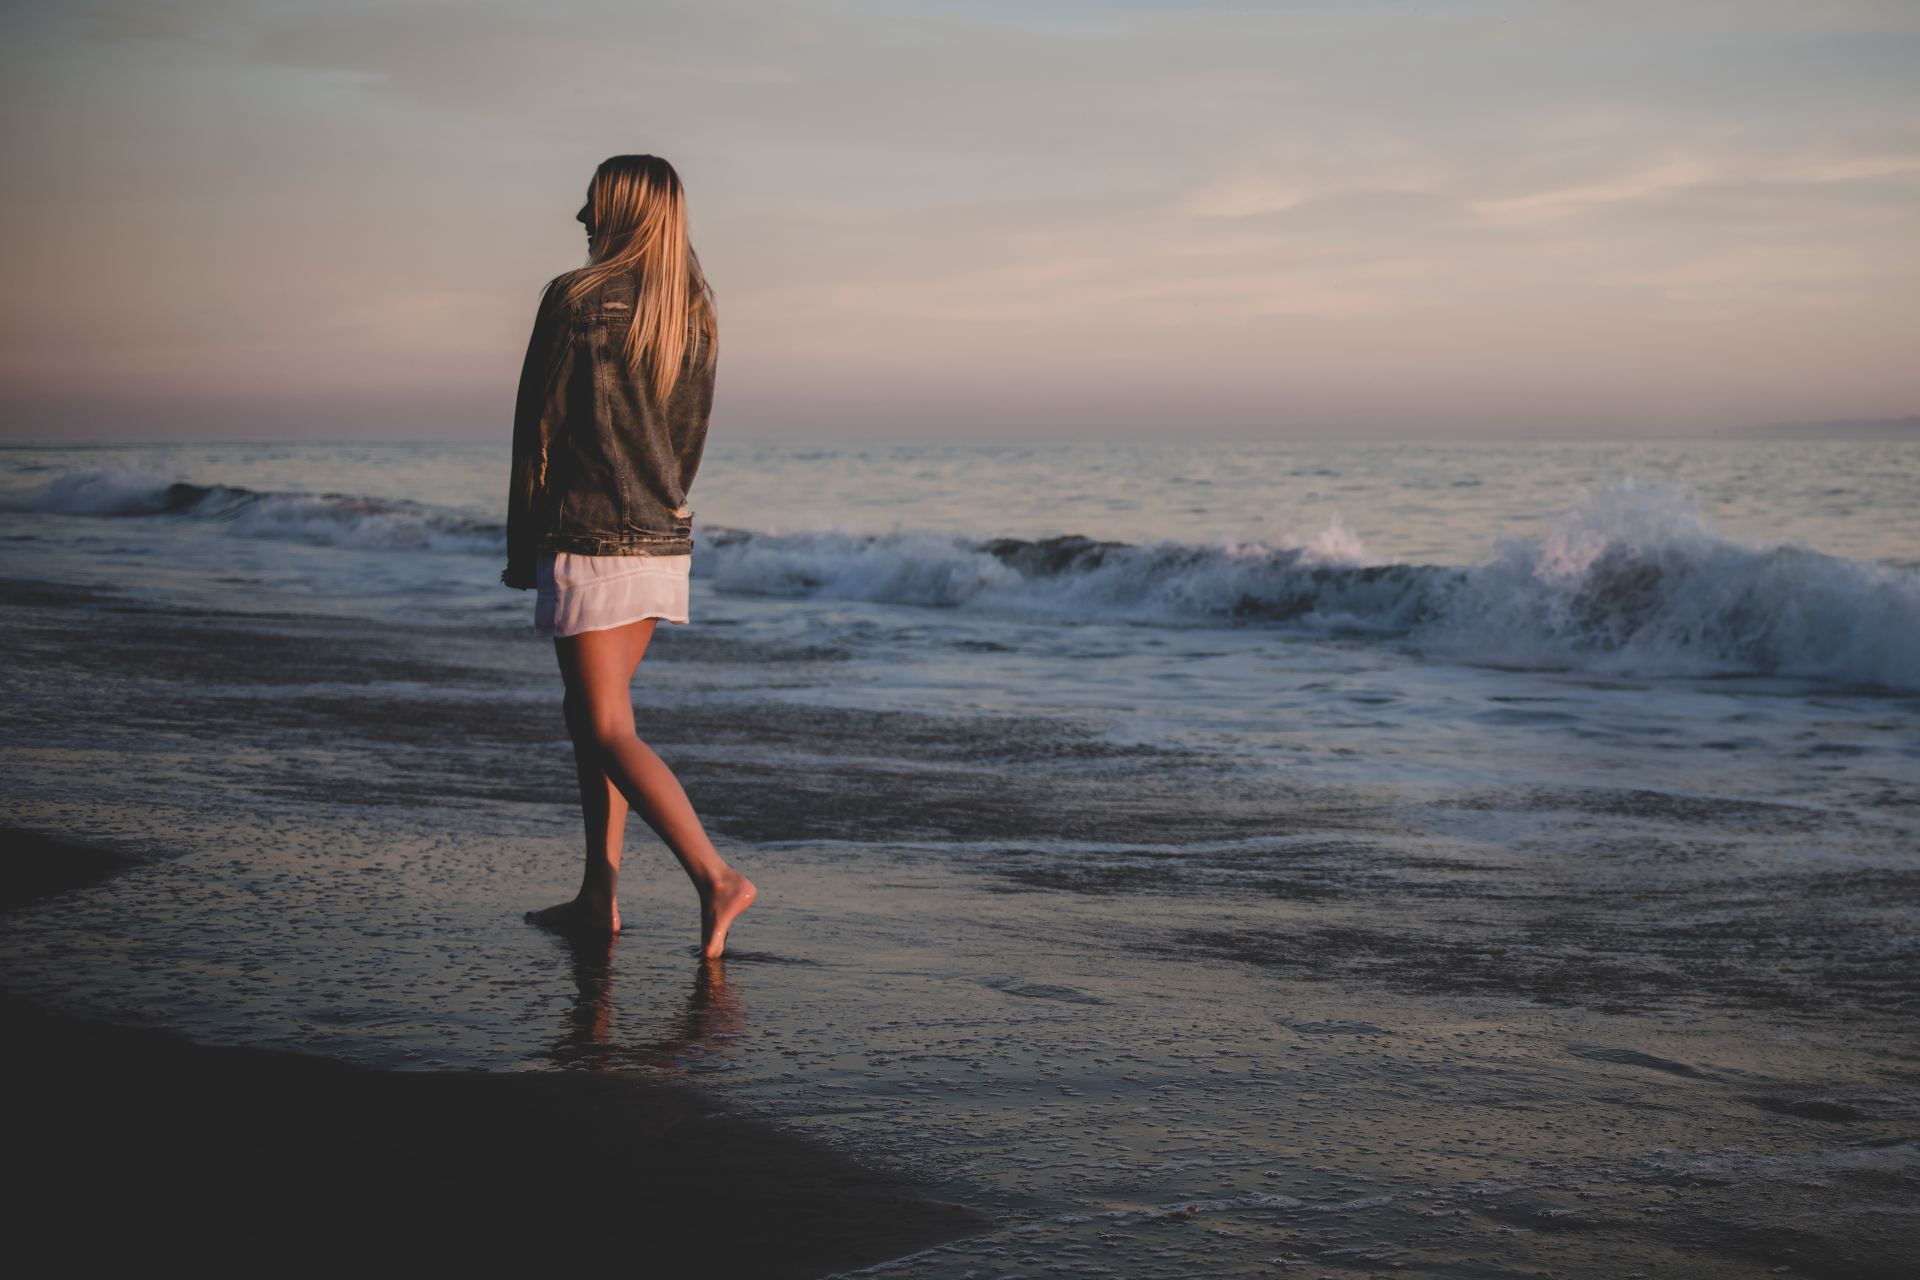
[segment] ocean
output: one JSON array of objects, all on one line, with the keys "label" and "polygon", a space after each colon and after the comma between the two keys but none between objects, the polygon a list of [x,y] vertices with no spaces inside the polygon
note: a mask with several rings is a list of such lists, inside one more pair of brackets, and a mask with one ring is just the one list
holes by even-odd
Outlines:
[{"label": "ocean", "polygon": [[273,1045],[398,1069],[621,1070],[678,1078],[999,1218],[1003,1228],[869,1271],[890,1276],[1400,1274],[1894,1275],[1920,1242],[1912,1207],[1920,1182],[1920,936],[1920,443],[1895,441],[1437,442],[745,442],[716,431],[696,483],[692,624],[661,625],[633,686],[640,734],[675,768],[724,855],[761,885],[719,980],[696,979],[697,909],[680,870],[637,821],[629,828],[619,940],[596,948],[535,932],[519,913],[566,897],[578,879],[579,816],[551,646],[531,633],[533,595],[501,587],[506,443],[18,445],[0,449],[6,825],[98,843],[142,859],[123,876],[12,915],[0,943],[0,990],[213,1043]]}]

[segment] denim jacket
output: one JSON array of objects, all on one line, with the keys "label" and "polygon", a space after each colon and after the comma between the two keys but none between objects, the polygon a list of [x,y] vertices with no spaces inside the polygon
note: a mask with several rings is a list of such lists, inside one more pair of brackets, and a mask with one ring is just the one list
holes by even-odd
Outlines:
[{"label": "denim jacket", "polygon": [[646,367],[632,369],[622,348],[636,301],[637,280],[621,275],[569,305],[560,301],[562,276],[549,283],[540,304],[522,370],[515,410],[507,522],[507,564],[500,581],[521,590],[535,586],[535,564],[542,550],[612,556],[687,554],[692,550],[692,515],[686,496],[702,456],[715,380],[702,346],[692,341],[679,379],[665,403],[655,398]]}]

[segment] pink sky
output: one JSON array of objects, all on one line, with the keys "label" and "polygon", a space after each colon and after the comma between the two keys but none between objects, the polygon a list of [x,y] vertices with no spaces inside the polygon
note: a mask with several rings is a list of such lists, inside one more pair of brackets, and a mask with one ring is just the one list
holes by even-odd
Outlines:
[{"label": "pink sky", "polygon": [[9,5],[4,23],[7,288],[0,300],[0,437],[16,440],[208,438],[490,438],[502,435],[539,285],[584,256],[575,210],[594,163],[611,152],[655,151],[678,165],[723,321],[716,422],[747,434],[1003,435],[1654,432],[1786,419],[1895,416],[1920,411],[1920,90],[1920,12],[1901,4],[1152,4],[880,4],[150,3]]}]

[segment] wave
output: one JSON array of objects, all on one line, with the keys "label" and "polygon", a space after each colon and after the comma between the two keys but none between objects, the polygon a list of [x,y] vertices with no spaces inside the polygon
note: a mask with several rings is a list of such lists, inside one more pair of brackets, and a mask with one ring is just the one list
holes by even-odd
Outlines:
[{"label": "wave", "polygon": [[1583,503],[1538,539],[1503,541],[1490,561],[1466,571],[1445,588],[1416,638],[1442,652],[1520,666],[1565,665],[1618,674],[1807,676],[1900,689],[1920,689],[1920,570],[1837,558],[1798,544],[1752,545],[1724,537],[1700,514],[1697,495],[1678,486],[1625,479],[1595,487]]},{"label": "wave", "polygon": [[1699,513],[1696,496],[1675,487],[1626,479],[1602,486],[1540,538],[1502,542],[1489,562],[1467,567],[1371,562],[1360,542],[1337,524],[1304,546],[1135,544],[1077,537],[972,539],[931,534],[708,532],[695,570],[724,591],[953,607],[1036,619],[1267,626],[1328,636],[1389,638],[1455,660],[1520,667],[1569,668],[1621,675],[1788,675],[1920,690],[1920,571],[1828,556],[1800,545],[1750,546],[1720,536]]},{"label": "wave", "polygon": [[[1358,538],[1336,523],[1303,545],[1131,543],[1082,537],[988,538],[910,531],[875,534],[839,530],[775,533],[702,526],[694,573],[730,594],[836,599],[955,609],[1040,621],[1267,627],[1311,635],[1392,640],[1454,661],[1627,675],[1786,675],[1909,690],[1920,687],[1920,571],[1829,556],[1797,544],[1755,546],[1725,538],[1699,513],[1697,497],[1675,486],[1624,479],[1597,488],[1541,537],[1500,542],[1487,562],[1465,567],[1373,562]],[[197,485],[128,469],[83,468],[35,488],[0,495],[0,510],[120,517],[154,516],[220,520],[238,535],[365,549],[431,549],[503,555],[504,525],[426,504],[349,495],[268,492],[227,485]]]},{"label": "wave", "polygon": [[427,504],[354,495],[264,491],[223,484],[199,485],[171,479],[160,473],[132,467],[89,467],[72,470],[36,488],[0,494],[0,511],[33,512],[110,517],[168,516],[222,521],[234,535],[367,550],[440,550],[496,553],[504,549],[504,525]]}]

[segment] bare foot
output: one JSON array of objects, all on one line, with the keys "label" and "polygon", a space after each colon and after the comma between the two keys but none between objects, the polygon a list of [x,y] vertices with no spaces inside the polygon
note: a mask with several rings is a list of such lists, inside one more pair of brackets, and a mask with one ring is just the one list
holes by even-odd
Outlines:
[{"label": "bare foot", "polygon": [[567,934],[617,934],[621,927],[617,903],[577,897],[572,900],[544,909],[525,913],[524,920],[540,927]]},{"label": "bare foot", "polygon": [[733,920],[751,905],[757,895],[757,888],[750,880],[736,872],[730,872],[728,877],[709,891],[702,891],[702,957],[709,959],[718,958],[723,954],[728,930]]}]

